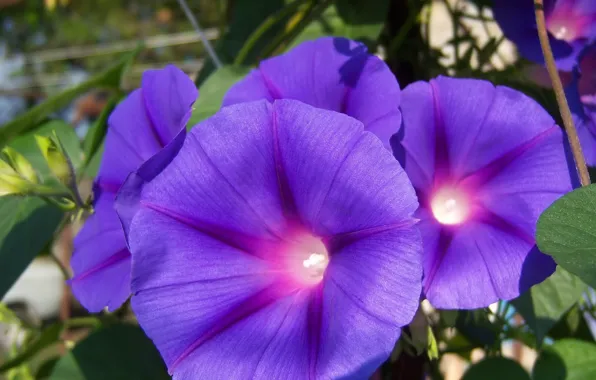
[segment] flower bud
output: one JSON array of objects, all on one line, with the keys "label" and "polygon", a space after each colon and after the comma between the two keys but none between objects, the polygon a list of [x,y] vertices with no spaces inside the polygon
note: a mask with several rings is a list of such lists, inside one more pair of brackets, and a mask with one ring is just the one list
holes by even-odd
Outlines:
[{"label": "flower bud", "polygon": [[21,176],[25,179],[33,183],[39,183],[39,179],[37,174],[35,170],[29,161],[22,155],[14,149],[10,147],[5,147],[2,151],[4,158],[11,167]]},{"label": "flower bud", "polygon": [[19,175],[9,164],[4,161],[0,160],[0,197],[7,195],[23,194],[28,192],[31,188],[31,184],[26,180]]},{"label": "flower bud", "polygon": [[72,173],[71,164],[61,144],[56,136],[45,137],[36,135],[35,137],[38,145],[52,173],[63,183],[68,183]]}]

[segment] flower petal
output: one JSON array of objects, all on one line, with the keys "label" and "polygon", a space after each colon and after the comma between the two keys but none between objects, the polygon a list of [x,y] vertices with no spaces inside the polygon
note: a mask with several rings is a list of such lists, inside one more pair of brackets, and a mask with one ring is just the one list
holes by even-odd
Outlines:
[{"label": "flower petal", "polygon": [[307,326],[308,304],[305,299],[308,295],[307,291],[299,295],[283,299],[264,308],[233,326],[200,347],[189,356],[189,360],[181,364],[172,377],[176,380],[209,379],[219,380],[236,379],[263,379],[268,378],[294,380],[308,379],[308,356],[307,343],[308,337]]},{"label": "flower petal", "polygon": [[168,66],[161,70],[151,70],[144,73],[142,83],[143,87],[132,92],[111,114],[108,123],[109,127],[106,139],[104,152],[98,176],[98,182],[114,187],[116,192],[127,176],[167,144],[184,128],[187,121],[190,116],[192,103],[196,100],[198,93],[193,83],[188,76],[173,66]]},{"label": "flower petal", "polygon": [[243,80],[232,87],[225,96],[223,104],[227,105],[261,99],[272,101],[276,99],[295,99],[317,107],[344,113],[363,122],[366,129],[376,134],[389,149],[389,138],[398,130],[401,119],[399,110],[400,94],[399,86],[394,76],[384,62],[375,56],[368,54],[364,45],[344,38],[327,37],[303,43],[285,54],[264,61]]},{"label": "flower petal", "polygon": [[494,213],[503,218],[531,237],[535,236],[536,222],[541,213],[557,199],[564,194],[572,190],[572,180],[565,151],[565,137],[558,126],[554,126],[539,136],[540,142],[529,147],[518,155],[499,173],[494,173],[492,178],[483,185],[478,196],[484,207]]},{"label": "flower petal", "polygon": [[[516,297],[533,285],[542,281],[554,272],[556,263],[549,257],[536,251],[535,245],[496,226],[475,222],[470,222],[457,229],[452,236],[437,237],[437,246],[442,248],[425,250],[424,269],[425,273],[424,290],[427,298],[435,307],[445,309],[471,309],[485,307],[500,299],[509,300]],[[422,234],[429,237],[434,232],[428,231]],[[433,240],[427,239],[425,245]],[[436,235],[439,230],[434,230]]]},{"label": "flower petal", "polygon": [[403,121],[403,125],[394,141],[393,148],[396,157],[407,171],[410,179],[416,189],[424,189],[432,187],[435,169],[435,124],[434,113],[429,111],[434,109],[433,99],[430,85],[425,82],[415,82],[404,89],[401,105]]},{"label": "flower petal", "polygon": [[400,223],[416,209],[417,205],[413,190],[409,185],[404,172],[390,154],[384,150],[378,140],[371,135],[362,133],[362,125],[356,120],[341,114],[317,109],[292,100],[279,100],[274,103],[275,122],[282,166],[302,221],[317,234],[323,236]]},{"label": "flower petal", "polygon": [[130,174],[124,184],[120,187],[114,205],[120,219],[125,235],[128,235],[131,222],[134,216],[141,206],[139,202],[142,188],[144,184],[153,180],[164,168],[168,166],[181,149],[186,137],[186,130],[184,127],[173,140],[157,153],[139,167],[137,171]]},{"label": "flower petal", "polygon": [[277,235],[286,225],[283,215],[277,180],[276,169],[273,159],[273,143],[270,105],[263,101],[224,108],[217,114],[203,122],[189,133],[179,153],[168,166],[168,170],[157,176],[143,191],[143,202],[171,212],[209,228],[225,227],[232,231],[258,237],[270,238]]},{"label": "flower petal", "polygon": [[132,285],[134,310],[146,332],[155,342],[170,369],[176,362],[183,361],[188,354],[187,350],[225,313],[242,301],[261,290],[271,283],[271,276],[255,276],[265,272],[266,268],[263,261],[200,231],[192,226],[156,210],[142,208],[135,216],[129,237],[129,242],[133,255],[133,274]]},{"label": "flower petal", "polygon": [[369,134],[364,134],[359,140],[338,169],[321,208],[318,214],[318,222],[314,229],[329,234],[351,234],[364,233],[373,229],[381,229],[408,226],[414,222],[412,215],[418,207],[416,195],[405,172],[390,153],[382,149],[377,139]]},{"label": "flower petal", "polygon": [[[573,188],[573,177],[569,167],[563,134],[547,112],[531,99],[512,89],[494,86],[484,81],[440,77],[428,83],[416,83],[403,90],[404,122],[395,154],[405,161],[405,168],[420,196],[422,207],[417,213],[424,243],[424,291],[430,302],[438,308],[468,308],[485,307],[496,300],[513,298],[553,273],[552,260],[536,251],[534,238],[536,221],[541,213],[556,199]],[[440,224],[433,214],[433,199],[445,188],[452,188],[461,195],[472,211],[456,224]]]},{"label": "flower petal", "polygon": [[596,111],[587,116],[579,116],[574,114],[574,119],[578,135],[586,161],[589,166],[596,166],[596,134],[591,131],[596,131]]},{"label": "flower petal", "polygon": [[196,86],[184,72],[172,65],[167,65],[165,68],[157,70],[148,70],[144,72],[142,80],[142,88],[145,107],[152,124],[154,132],[162,147],[166,145],[173,140],[180,130],[187,122],[192,112],[191,106],[198,97],[198,92]]},{"label": "flower petal", "polygon": [[[355,242],[332,254],[332,258],[326,273],[324,292],[320,344],[316,378],[351,378],[358,379],[369,378],[374,370],[380,366],[389,356],[400,334],[400,328],[411,321],[418,307],[421,285],[421,275],[420,236],[417,228],[412,226],[380,232]],[[348,377],[355,372],[360,374],[355,377]]]},{"label": "flower petal", "polygon": [[[177,155],[160,174],[133,190],[131,197],[137,204],[128,235],[133,258],[132,305],[142,327],[155,342],[175,379],[281,378],[296,379],[337,377],[365,378],[388,356],[399,334],[399,328],[410,321],[417,307],[421,288],[420,238],[411,215],[417,205],[414,193],[398,164],[373,135],[362,131],[362,123],[341,113],[318,109],[298,101],[285,99],[270,104],[265,100],[228,106],[190,132]],[[303,233],[323,239],[331,261],[321,283],[297,281],[294,265],[287,266],[286,258],[303,260],[311,251],[296,251]],[[331,214],[333,207],[346,220],[344,229]],[[355,290],[354,277],[367,282]],[[356,196],[347,197],[341,192],[355,192]],[[372,179],[365,190],[363,178]],[[357,216],[349,216],[350,209],[356,210]],[[310,223],[323,227],[310,230]],[[320,236],[323,230],[333,236]],[[376,168],[365,171],[367,164]]]},{"label": "flower petal", "polygon": [[596,65],[596,49],[593,53],[588,55],[583,59],[581,69],[581,75],[576,72],[574,76],[565,89],[565,93],[573,118],[582,149],[586,162],[590,166],[596,166],[596,77],[593,69]]},{"label": "flower petal", "polygon": [[[404,109],[404,136],[401,144],[412,159],[414,166],[420,166],[425,171],[413,177],[439,175],[435,172],[431,172],[429,160],[448,168],[449,172],[443,175],[462,177],[470,174],[509,152],[513,147],[520,146],[554,126],[554,121],[546,111],[535,102],[520,92],[501,86],[495,88],[487,81],[439,77],[429,83],[417,83],[405,89],[403,99]],[[429,97],[433,103],[434,115],[429,115],[428,109]],[[430,182],[424,182],[421,187],[427,187]],[[421,138],[425,131],[430,137]],[[406,168],[411,164],[406,160]],[[475,93],[474,98],[469,93]]]},{"label": "flower petal", "polygon": [[110,117],[104,152],[98,176],[94,187],[95,193],[95,213],[87,222],[75,240],[75,252],[71,262],[75,275],[70,284],[76,297],[89,311],[98,312],[107,306],[111,311],[117,308],[130,296],[130,255],[120,221],[114,209],[114,198],[126,178],[142,164],[158,152],[176,136],[182,140],[186,122],[190,115],[192,103],[196,100],[197,91],[192,81],[181,71],[173,66],[168,66],[161,70],[151,70],[143,74],[142,88],[134,91],[122,102],[116,108]]},{"label": "flower petal", "polygon": [[125,238],[117,214],[112,208],[113,200],[111,194],[104,194],[96,204],[95,213],[88,219],[83,228],[74,240],[74,254],[71,260],[71,265],[75,275],[69,282],[74,294],[84,307],[91,312],[99,312],[107,306],[111,312],[121,306],[130,295],[130,253],[127,248]]},{"label": "flower petal", "polygon": [[[520,54],[529,60],[539,63],[544,64],[544,59],[537,32],[533,2],[530,0],[500,0],[495,2],[493,9],[495,19],[498,23],[506,37],[515,43],[519,50]],[[587,45],[586,41],[582,38],[569,42],[556,38],[549,32],[549,40],[557,66],[560,70],[567,71],[572,71],[578,62],[578,58],[585,49]],[[555,9],[555,5],[566,1],[548,0],[544,2],[545,15],[547,23],[549,18]]]},{"label": "flower petal", "polygon": [[109,186],[114,193],[118,191],[119,187],[125,180],[129,173],[134,171],[145,161],[162,148],[152,131],[151,123],[144,108],[142,89],[136,89],[126,99],[117,106],[110,116],[108,123],[108,129],[105,142],[105,147],[98,175],[97,181],[101,187]]},{"label": "flower petal", "polygon": [[[155,211],[144,209],[135,217],[130,239],[135,259],[133,266],[133,307],[142,326],[159,348],[175,379],[208,378],[212,379],[273,377],[283,379],[306,379],[311,370],[317,378],[360,378],[369,376],[389,355],[399,336],[400,328],[411,320],[418,306],[421,274],[418,231],[413,227],[382,232],[350,244],[336,253],[326,275],[322,304],[317,291],[308,289],[262,304],[244,317],[222,327],[220,323],[230,311],[239,309],[246,300],[253,301],[272,284],[272,276],[267,276],[264,262],[202,234]],[[214,325],[218,327],[217,334],[210,335]],[[244,365],[235,365],[240,359]],[[350,377],[356,371],[360,376]]]}]

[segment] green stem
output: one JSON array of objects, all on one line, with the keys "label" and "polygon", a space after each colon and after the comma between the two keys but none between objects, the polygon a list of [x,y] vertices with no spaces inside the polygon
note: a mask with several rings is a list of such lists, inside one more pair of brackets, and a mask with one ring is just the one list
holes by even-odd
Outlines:
[{"label": "green stem", "polygon": [[50,251],[48,256],[49,256],[51,260],[55,263],[61,272],[65,280],[69,280],[70,278],[70,274],[68,270],[67,269],[57,257],[51,252]]},{"label": "green stem", "polygon": [[245,63],[248,55],[253,49],[261,37],[275,25],[292,13],[297,9],[306,4],[308,0],[297,0],[271,15],[264,20],[261,24],[250,36],[239,52],[234,61],[234,65],[241,65]]},{"label": "green stem", "polygon": [[[76,205],[73,203],[70,204],[62,202],[57,198],[52,197],[54,196],[41,195],[37,195],[41,198],[48,203],[57,207],[63,211],[67,212],[76,209]],[[68,196],[68,194],[65,195]]]},{"label": "green stem", "polygon": [[261,55],[262,58],[266,58],[273,55],[285,44],[293,39],[307,26],[315,19],[313,18],[320,16],[335,0],[322,0],[319,4],[316,0],[310,2],[305,12],[305,16],[288,32],[281,34],[268,45],[266,46]]},{"label": "green stem", "polygon": [[419,11],[411,11],[405,23],[401,27],[398,33],[392,40],[389,45],[389,52],[392,53],[398,50],[401,46],[405,40],[407,36],[410,31],[416,24],[417,18],[418,20]]},{"label": "green stem", "polygon": [[76,327],[92,327],[96,328],[101,326],[102,322],[98,318],[94,317],[80,317],[76,318],[72,318],[65,321],[64,323],[67,328]]},{"label": "green stem", "polygon": [[444,3],[450,15],[452,23],[453,41],[454,53],[455,67],[460,67],[459,47],[460,47],[458,34],[459,30],[459,21],[455,11],[450,5],[448,0],[443,0]]},{"label": "green stem", "polygon": [[546,66],[552,83],[559,109],[568,138],[582,186],[588,186],[590,183],[590,177],[577,133],[559,74],[556,65],[553,53],[550,44],[545,20],[543,0],[535,0],[535,13],[539,39],[545,60]]}]

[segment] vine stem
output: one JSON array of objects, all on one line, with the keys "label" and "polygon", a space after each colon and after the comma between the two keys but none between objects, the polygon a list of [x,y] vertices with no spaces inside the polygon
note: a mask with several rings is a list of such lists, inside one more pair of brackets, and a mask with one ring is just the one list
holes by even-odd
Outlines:
[{"label": "vine stem", "polygon": [[269,16],[249,37],[237,55],[236,59],[234,60],[234,64],[239,66],[245,63],[247,57],[250,52],[263,35],[284,18],[291,14],[302,6],[307,4],[307,0],[297,0]]},{"label": "vine stem", "polygon": [[534,0],[536,21],[539,38],[545,61],[547,70],[552,83],[559,109],[571,148],[573,156],[580,179],[581,185],[586,186],[590,185],[590,177],[571,113],[558,72],[552,50],[550,44],[545,20],[543,0]]},{"label": "vine stem", "polygon": [[54,252],[49,252],[48,256],[56,265],[59,269],[65,281],[68,281],[71,277],[69,271],[59,258],[55,256]]},{"label": "vine stem", "polygon": [[178,0],[178,2],[185,14],[188,19],[199,36],[204,46],[214,65],[217,69],[221,68],[223,65],[217,54],[203,31],[198,22],[198,21],[190,9],[186,1],[184,0]]}]

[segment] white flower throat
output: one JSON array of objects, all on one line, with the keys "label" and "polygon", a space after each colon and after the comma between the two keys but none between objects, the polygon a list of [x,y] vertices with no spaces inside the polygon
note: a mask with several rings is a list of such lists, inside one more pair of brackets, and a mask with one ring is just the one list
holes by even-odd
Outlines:
[{"label": "white flower throat", "polygon": [[307,259],[303,260],[303,265],[307,272],[310,277],[315,278],[322,278],[329,261],[326,254],[318,253],[311,253]]},{"label": "white flower throat", "polygon": [[467,196],[462,192],[455,188],[446,187],[441,189],[435,193],[431,200],[431,210],[435,218],[439,223],[447,225],[456,225],[466,221],[470,213],[470,206]]}]

